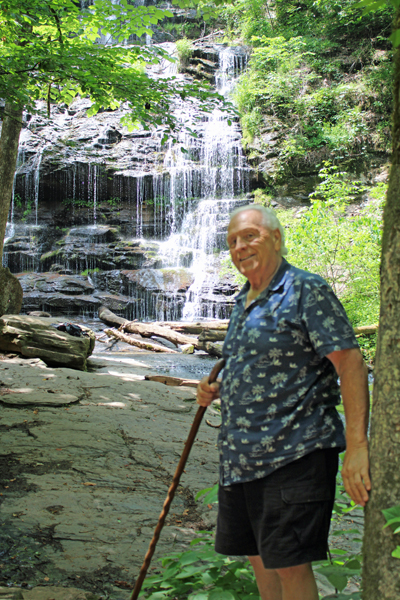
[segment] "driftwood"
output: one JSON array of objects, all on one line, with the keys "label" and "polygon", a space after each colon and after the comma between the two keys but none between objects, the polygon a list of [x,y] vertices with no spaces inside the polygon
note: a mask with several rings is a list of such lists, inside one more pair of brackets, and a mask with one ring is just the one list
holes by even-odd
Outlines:
[{"label": "driftwood", "polygon": [[196,388],[200,380],[185,379],[181,379],[183,378],[161,375],[145,375],[145,380],[154,381],[165,384],[165,385],[177,387],[181,386],[192,387]]},{"label": "driftwood", "polygon": [[366,326],[354,327],[354,331],[356,335],[371,335],[378,332],[378,326],[379,325],[375,324],[374,325]]},{"label": "driftwood", "polygon": [[122,332],[109,329],[106,329],[105,332],[109,337],[114,337],[126,343],[139,348],[156,352],[177,353],[177,351],[167,348],[167,347],[135,339],[129,336],[122,333]]},{"label": "driftwood", "polygon": [[100,320],[104,322],[107,325],[114,327],[119,327],[126,324],[131,322],[124,318],[118,316],[114,314],[114,313],[104,306],[100,306],[98,313]]},{"label": "driftwood", "polygon": [[215,330],[212,329],[208,330],[203,330],[199,336],[199,342],[211,342],[224,341],[226,336],[227,332],[226,330]]},{"label": "driftwood", "polygon": [[197,349],[202,350],[213,356],[220,358],[222,357],[222,346],[211,342],[204,342],[198,344]]},{"label": "driftwood", "polygon": [[150,323],[128,322],[120,327],[127,332],[137,334],[147,338],[153,336],[161,337],[175,344],[176,346],[180,344],[182,345],[187,344],[194,345],[197,349],[198,341],[196,338],[186,336],[167,327],[161,326],[158,324]]},{"label": "driftwood", "polygon": [[161,326],[166,326],[173,330],[190,334],[200,334],[204,331],[213,330],[219,330],[226,331],[228,328],[229,320],[215,320],[217,321],[197,322],[162,322],[156,323]]}]

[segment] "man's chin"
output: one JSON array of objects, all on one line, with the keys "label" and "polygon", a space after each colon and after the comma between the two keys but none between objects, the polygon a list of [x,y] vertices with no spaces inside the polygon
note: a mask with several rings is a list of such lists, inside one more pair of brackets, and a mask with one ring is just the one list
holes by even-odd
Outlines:
[{"label": "man's chin", "polygon": [[257,266],[254,266],[250,264],[248,265],[240,264],[239,269],[240,273],[245,276],[248,277],[248,275],[256,271],[257,270]]}]

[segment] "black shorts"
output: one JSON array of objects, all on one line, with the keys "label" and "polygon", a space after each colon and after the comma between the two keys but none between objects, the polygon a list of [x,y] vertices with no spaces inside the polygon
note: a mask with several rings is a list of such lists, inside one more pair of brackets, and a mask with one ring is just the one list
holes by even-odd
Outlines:
[{"label": "black shorts", "polygon": [[265,568],[270,569],[284,568],[325,559],[327,555],[329,529],[335,495],[336,476],[338,469],[338,449],[328,449],[315,451],[293,462],[278,469],[265,478],[248,482],[219,487],[219,507],[215,548],[217,552],[227,555],[261,556]]}]

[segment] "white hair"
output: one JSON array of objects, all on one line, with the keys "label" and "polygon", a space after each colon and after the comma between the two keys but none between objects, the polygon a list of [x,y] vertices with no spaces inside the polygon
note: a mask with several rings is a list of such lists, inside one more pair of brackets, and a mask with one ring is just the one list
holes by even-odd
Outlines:
[{"label": "white hair", "polygon": [[242,212],[247,211],[253,210],[258,211],[261,215],[261,222],[260,224],[271,230],[279,229],[281,236],[281,247],[280,251],[282,256],[288,255],[288,251],[285,245],[285,233],[283,228],[273,209],[257,204],[249,204],[251,205],[242,206],[237,208],[231,213],[230,217],[230,221],[238,214]]}]

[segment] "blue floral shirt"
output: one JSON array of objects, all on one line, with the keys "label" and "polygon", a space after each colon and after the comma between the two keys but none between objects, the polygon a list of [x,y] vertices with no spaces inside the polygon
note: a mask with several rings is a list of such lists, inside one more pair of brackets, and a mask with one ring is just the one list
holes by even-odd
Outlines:
[{"label": "blue floral shirt", "polygon": [[245,303],[249,285],[248,281],[236,299],[223,349],[223,357],[227,360],[220,389],[222,421],[219,437],[220,461],[220,482],[223,486],[264,477],[277,468],[293,461],[319,448],[346,448],[342,422],[335,407],[340,403],[340,393],[335,368],[325,356],[334,351],[358,347],[354,332],[341,304],[329,286],[320,276],[295,268],[284,259],[268,287],[245,309]]}]

